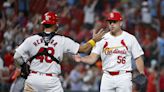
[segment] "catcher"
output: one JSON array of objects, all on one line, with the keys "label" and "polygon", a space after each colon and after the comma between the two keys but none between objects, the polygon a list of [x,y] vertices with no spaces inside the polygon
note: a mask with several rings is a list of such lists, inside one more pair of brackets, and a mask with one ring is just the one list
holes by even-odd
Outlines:
[{"label": "catcher", "polygon": [[[93,34],[93,38],[83,45],[81,45],[77,43],[71,39],[67,37],[59,35],[55,33],[57,31],[58,27],[58,17],[56,13],[52,12],[48,12],[43,15],[41,24],[45,27],[44,32],[39,33],[35,35],[29,37],[25,39],[25,41],[17,48],[15,53],[14,56],[15,62],[22,66],[26,68],[27,62],[28,61],[30,62],[29,67],[30,71],[29,76],[27,71],[28,76],[25,82],[24,92],[63,92],[63,89],[60,80],[58,76],[61,72],[61,68],[60,64],[62,60],[63,56],[63,53],[70,53],[75,54],[79,52],[86,53],[90,51],[97,41],[99,41],[101,38],[105,33],[105,31],[101,30],[98,32],[94,31]],[[24,71],[28,70],[28,68]]]}]

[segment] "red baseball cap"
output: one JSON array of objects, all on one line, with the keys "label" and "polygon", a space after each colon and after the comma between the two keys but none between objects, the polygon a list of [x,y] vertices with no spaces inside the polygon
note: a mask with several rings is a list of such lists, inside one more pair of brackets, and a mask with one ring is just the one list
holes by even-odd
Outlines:
[{"label": "red baseball cap", "polygon": [[118,12],[114,11],[114,12],[109,13],[109,15],[108,15],[106,20],[108,21],[112,20],[121,21],[122,20],[122,16],[121,16],[120,12]]}]

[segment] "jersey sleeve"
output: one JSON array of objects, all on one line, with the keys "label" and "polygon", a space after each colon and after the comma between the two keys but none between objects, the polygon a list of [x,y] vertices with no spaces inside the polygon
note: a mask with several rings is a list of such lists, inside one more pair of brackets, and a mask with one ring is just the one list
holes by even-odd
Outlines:
[{"label": "jersey sleeve", "polygon": [[133,37],[132,44],[132,54],[134,59],[135,59],[140,56],[144,54],[144,53],[140,45],[135,37]]},{"label": "jersey sleeve", "polygon": [[29,39],[25,39],[25,40],[20,46],[16,48],[16,53],[18,53],[23,57],[24,61],[28,61],[27,60],[29,57],[29,53],[28,55],[29,51],[29,47],[30,49],[29,45],[30,47]]},{"label": "jersey sleeve", "polygon": [[69,38],[65,37],[64,40],[64,45],[65,49],[64,47],[64,52],[68,52],[74,54],[76,54],[78,52],[80,44],[79,46],[79,43],[76,42]]},{"label": "jersey sleeve", "polygon": [[102,50],[101,48],[102,42],[101,40],[100,42],[96,42],[96,44],[93,48],[91,52],[92,53],[94,53],[100,55]]}]

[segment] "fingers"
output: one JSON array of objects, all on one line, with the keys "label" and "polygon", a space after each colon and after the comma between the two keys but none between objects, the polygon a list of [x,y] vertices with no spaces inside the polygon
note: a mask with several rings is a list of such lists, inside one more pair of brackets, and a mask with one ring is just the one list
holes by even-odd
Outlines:
[{"label": "fingers", "polygon": [[92,39],[97,42],[98,41],[100,41],[104,35],[104,34],[108,32],[109,31],[105,30],[105,28],[102,28],[98,30],[94,29],[93,31],[93,35]]},{"label": "fingers", "polygon": [[94,28],[96,29],[100,29],[101,27],[101,23],[96,23]]},{"label": "fingers", "polygon": [[93,29],[93,34],[94,36],[97,32],[97,30]]},{"label": "fingers", "polygon": [[98,32],[98,34],[103,32],[104,29],[102,27]]},{"label": "fingers", "polygon": [[96,32],[95,33],[97,33],[97,31],[101,29],[102,27],[101,23],[96,23],[94,29],[92,29]]},{"label": "fingers", "polygon": [[98,23],[94,29],[93,30],[93,35],[98,34],[103,32],[101,31],[107,31],[105,26],[105,28],[103,27],[102,26],[102,25]]},{"label": "fingers", "polygon": [[102,36],[107,32],[102,28],[98,31],[97,35],[98,33],[101,37]]}]

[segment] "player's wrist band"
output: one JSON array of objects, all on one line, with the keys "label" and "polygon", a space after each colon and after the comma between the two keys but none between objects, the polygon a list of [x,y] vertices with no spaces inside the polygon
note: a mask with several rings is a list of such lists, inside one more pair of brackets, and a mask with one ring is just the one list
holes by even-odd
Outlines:
[{"label": "player's wrist band", "polygon": [[93,47],[95,46],[96,42],[92,39],[87,42]]}]

